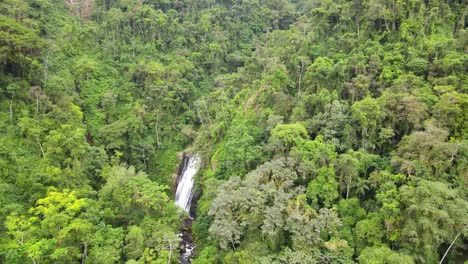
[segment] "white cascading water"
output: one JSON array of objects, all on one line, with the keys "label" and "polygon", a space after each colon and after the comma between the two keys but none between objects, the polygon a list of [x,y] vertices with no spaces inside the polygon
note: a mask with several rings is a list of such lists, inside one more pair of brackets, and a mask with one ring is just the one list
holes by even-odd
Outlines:
[{"label": "white cascading water", "polygon": [[[183,170],[178,184],[176,193],[175,204],[185,210],[190,215],[191,206],[193,193],[194,177],[197,172],[199,168],[200,161],[200,157],[198,155],[194,155],[189,157],[186,165]],[[186,226],[179,235],[182,239],[182,244],[183,249],[180,260],[182,264],[191,264],[191,258],[195,248],[195,245],[190,231],[187,232],[186,228],[191,229],[191,224],[193,219],[190,216],[185,223]]]},{"label": "white cascading water", "polygon": [[175,204],[180,207],[184,209],[188,213],[190,212],[191,202],[193,194],[194,177],[197,172],[199,168],[200,158],[198,155],[194,155],[188,158],[187,165],[182,174],[177,188],[175,200]]}]

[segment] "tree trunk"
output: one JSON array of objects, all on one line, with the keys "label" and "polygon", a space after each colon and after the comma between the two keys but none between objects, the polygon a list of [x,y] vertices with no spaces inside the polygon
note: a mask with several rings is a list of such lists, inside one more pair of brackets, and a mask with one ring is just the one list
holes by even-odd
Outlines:
[{"label": "tree trunk", "polygon": [[169,253],[168,264],[172,263],[171,262],[172,248],[172,242],[169,242],[169,250],[170,252]]},{"label": "tree trunk", "polygon": [[37,93],[36,95],[36,112],[38,116],[39,114],[39,99]]},{"label": "tree trunk", "polygon": [[11,98],[9,107],[10,117],[11,122],[13,119],[13,111],[12,110],[13,98]]},{"label": "tree trunk", "polygon": [[142,156],[144,163],[146,171],[148,171],[147,162],[146,161],[145,150],[143,146],[142,151]]},{"label": "tree trunk", "polygon": [[48,51],[44,65],[44,88],[45,88],[47,84],[48,72],[48,60],[50,51]]},{"label": "tree trunk", "polygon": [[356,22],[357,26],[357,36],[359,39],[360,35],[360,28],[359,21]]},{"label": "tree trunk", "polygon": [[42,154],[42,158],[45,159],[45,154],[42,146],[39,140],[37,138],[36,140],[40,148]]},{"label": "tree trunk", "polygon": [[457,234],[457,235],[448,248],[442,258],[439,264],[442,264],[444,260],[451,248],[454,244],[456,240],[457,240],[461,233],[461,232]]},{"label": "tree trunk", "polygon": [[302,76],[304,69],[304,63],[301,59],[301,64],[299,73],[298,88],[298,95],[300,94],[301,90],[301,86]]},{"label": "tree trunk", "polygon": [[83,251],[83,254],[81,262],[81,264],[84,264],[87,257],[87,249],[88,245],[86,243]]},{"label": "tree trunk", "polygon": [[158,129],[159,121],[159,113],[157,113],[156,116],[155,128],[156,136],[156,141],[158,148],[160,144],[159,137],[159,133]]},{"label": "tree trunk", "polygon": [[347,189],[346,192],[346,199],[348,199],[349,195],[351,180],[351,176],[349,180],[350,181],[348,181],[346,189]]},{"label": "tree trunk", "polygon": [[389,33],[391,32],[389,28],[388,23],[386,18],[384,18],[386,28]]}]

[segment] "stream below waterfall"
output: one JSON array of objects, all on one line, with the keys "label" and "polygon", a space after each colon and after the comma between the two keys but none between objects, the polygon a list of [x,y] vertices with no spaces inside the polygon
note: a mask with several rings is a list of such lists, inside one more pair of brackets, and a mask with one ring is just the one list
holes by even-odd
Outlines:
[{"label": "stream below waterfall", "polygon": [[200,163],[200,158],[197,154],[189,157],[185,157],[182,164],[183,168],[179,177],[177,187],[176,195],[175,200],[175,204],[186,211],[190,216],[185,220],[183,229],[181,230],[180,237],[182,238],[181,247],[181,264],[187,264],[191,263],[191,258],[193,254],[195,247],[191,231],[191,227],[193,220],[191,213],[191,209],[193,193],[194,179],[195,176],[198,171]]}]

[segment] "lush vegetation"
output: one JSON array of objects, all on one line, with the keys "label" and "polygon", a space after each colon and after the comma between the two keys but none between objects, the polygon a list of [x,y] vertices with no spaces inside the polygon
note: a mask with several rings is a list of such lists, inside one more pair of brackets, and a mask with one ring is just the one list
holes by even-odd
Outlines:
[{"label": "lush vegetation", "polygon": [[468,79],[467,4],[465,0],[174,0],[103,1],[81,0],[4,0],[0,2],[0,154],[0,242],[0,263],[178,263],[179,231],[187,214],[173,204],[177,153],[184,151],[201,153],[204,166],[196,178],[197,217],[192,227],[197,246],[193,263],[409,263],[438,263],[451,245],[445,263],[461,263],[468,260]]}]

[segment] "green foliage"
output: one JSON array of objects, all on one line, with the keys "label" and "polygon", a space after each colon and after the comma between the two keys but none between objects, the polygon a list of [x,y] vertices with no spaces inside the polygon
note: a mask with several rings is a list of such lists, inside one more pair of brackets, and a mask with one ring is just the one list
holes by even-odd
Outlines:
[{"label": "green foliage", "polygon": [[216,257],[217,253],[217,249],[216,248],[212,246],[208,246],[203,249],[204,250],[200,252],[198,256],[193,262],[195,264],[206,264],[215,263],[217,258]]},{"label": "green foliage", "polygon": [[382,220],[379,215],[375,214],[369,214],[367,218],[358,222],[355,227],[355,231],[356,251],[360,254],[363,249],[367,247],[378,246],[383,244],[382,240],[385,234],[384,232]]},{"label": "green foliage", "polygon": [[466,143],[453,141],[447,143],[447,138],[448,134],[446,130],[435,126],[431,123],[427,123],[425,131],[418,131],[404,137],[392,158],[392,163],[402,172],[410,176],[414,175],[421,178],[432,180],[443,180],[458,184],[461,179],[456,176],[464,171],[466,159]]},{"label": "green foliage", "polygon": [[[281,158],[264,164],[257,169],[246,175],[245,181],[234,176],[220,188],[220,192],[213,202],[209,213],[214,219],[210,228],[210,233],[218,242],[220,247],[224,249],[234,249],[244,245],[243,238],[255,234],[261,229],[261,234],[268,242],[270,251],[292,241],[294,250],[306,252],[316,246],[320,245],[324,247],[330,236],[338,236],[337,227],[341,224],[334,212],[324,208],[318,211],[309,206],[306,201],[305,190],[295,183],[299,180],[300,172],[293,169],[299,165],[294,160]],[[334,172],[331,168],[324,168],[320,174],[325,178]],[[335,190],[336,197],[339,194]],[[336,199],[335,195],[332,199]]]},{"label": "green foliage", "polygon": [[466,221],[468,213],[468,203],[464,197],[460,195],[459,191],[451,188],[442,182],[435,182],[422,180],[415,186],[402,186],[400,190],[403,207],[402,232],[402,243],[407,243],[411,244],[410,248],[416,260],[427,259],[437,259],[434,249],[439,247],[442,243],[449,244],[456,234],[466,229]]},{"label": "green foliage", "polygon": [[317,177],[310,182],[307,188],[307,197],[312,200],[312,205],[317,208],[324,207],[331,207],[334,202],[339,196],[338,191],[338,183],[335,178],[335,175],[333,167],[325,168],[327,167],[323,167],[318,169],[317,173]]},{"label": "green foliage", "polygon": [[186,214],[173,205],[173,186],[180,152],[201,154],[204,166],[196,179],[197,217],[192,229],[197,244],[194,263],[425,263],[437,263],[454,240],[446,259],[450,264],[466,260],[466,216],[467,134],[467,106],[466,1],[404,1],[374,0],[306,1],[298,0],[246,1],[121,1],[93,1],[5,0],[0,2],[0,196],[0,263],[179,263],[179,229]]},{"label": "green foliage", "polygon": [[386,264],[395,264],[399,263],[404,264],[411,264],[415,262],[410,256],[399,253],[393,251],[387,247],[383,246],[384,247],[371,247],[364,249],[358,259],[359,263],[366,264],[375,264],[379,263]]},{"label": "green foliage", "polygon": [[234,119],[229,129],[225,133],[225,140],[220,151],[219,169],[216,172],[215,176],[219,178],[227,178],[234,175],[240,176],[244,175],[258,164],[258,161],[261,156],[260,148],[256,147],[256,144],[259,140],[261,136],[259,128],[256,126],[246,117],[242,120],[240,116],[238,119]]},{"label": "green foliage", "polygon": [[378,103],[377,100],[370,97],[366,97],[366,98],[360,101],[354,103],[351,108],[352,116],[354,120],[358,123],[361,128],[362,147],[365,149],[372,148],[372,143],[376,136],[377,128],[380,122],[381,116],[381,107]]},{"label": "green foliage", "polygon": [[[37,201],[37,206],[30,208],[27,215],[20,215],[13,213],[8,217],[5,225],[12,242],[7,246],[6,250],[12,250],[16,256],[26,257],[30,258],[33,262],[37,262],[41,261],[49,263],[55,260],[63,263],[75,260],[80,256],[80,245],[87,243],[87,239],[92,233],[93,223],[86,219],[82,212],[88,205],[87,200],[77,198],[75,192],[67,190],[60,192],[50,189],[46,197]],[[22,256],[22,251],[26,254]]]},{"label": "green foliage", "polygon": [[366,217],[366,211],[360,206],[359,201],[357,198],[350,198],[352,199],[340,200],[340,201],[338,205],[338,211],[341,218],[343,222],[343,224],[351,227],[355,226],[357,222],[358,222]]},{"label": "green foliage", "polygon": [[287,146],[299,146],[300,144],[304,142],[302,141],[308,138],[306,130],[301,124],[295,123],[297,124],[287,124],[289,125],[284,124],[280,124],[275,127],[271,132],[271,134],[272,138],[276,138],[282,141],[282,143],[286,145]]}]

